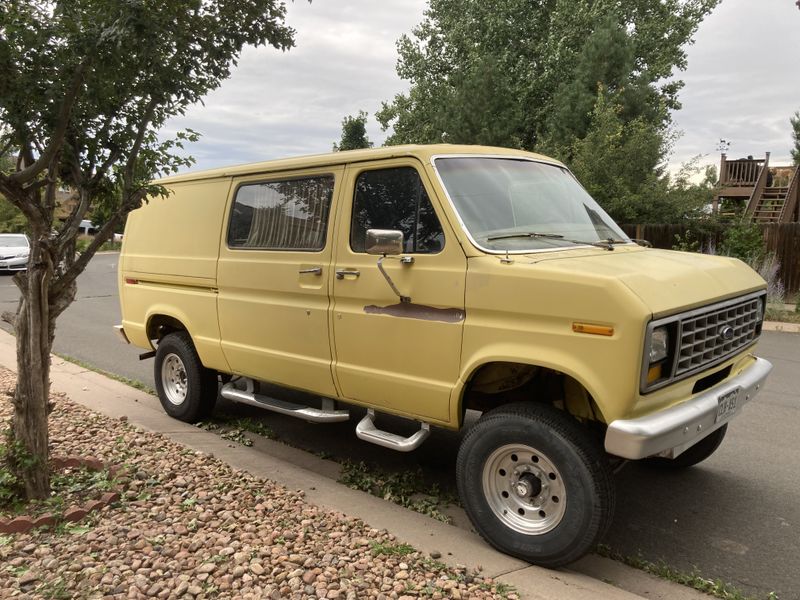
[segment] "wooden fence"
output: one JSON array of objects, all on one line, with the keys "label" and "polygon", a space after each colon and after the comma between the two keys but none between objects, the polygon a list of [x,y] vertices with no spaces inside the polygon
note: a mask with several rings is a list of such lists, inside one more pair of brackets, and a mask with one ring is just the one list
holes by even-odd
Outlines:
[{"label": "wooden fence", "polygon": [[[780,271],[779,276],[785,287],[787,293],[793,294],[800,291],[800,223],[785,223],[783,224],[760,224],[766,241],[767,251],[775,253],[780,265]],[[622,225],[623,229],[630,237],[647,240],[657,248],[672,249],[676,244],[676,236],[684,237],[689,228],[685,225],[670,225],[656,224],[654,225]],[[706,231],[696,237],[702,250],[719,247],[722,231],[718,229]],[[692,230],[697,231],[696,227]]]}]

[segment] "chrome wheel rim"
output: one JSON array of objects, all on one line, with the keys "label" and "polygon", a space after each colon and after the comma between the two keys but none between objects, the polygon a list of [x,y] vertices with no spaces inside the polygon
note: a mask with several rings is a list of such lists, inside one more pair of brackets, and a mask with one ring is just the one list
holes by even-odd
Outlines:
[{"label": "chrome wheel rim", "polygon": [[176,406],[181,405],[186,400],[188,389],[188,382],[185,367],[183,362],[179,356],[175,354],[169,354],[165,358],[162,364],[161,373],[162,386],[167,400],[172,404]]},{"label": "chrome wheel rim", "polygon": [[529,446],[522,444],[509,444],[496,449],[488,458],[484,464],[482,478],[483,492],[494,515],[506,526],[517,532],[528,535],[541,535],[554,529],[561,521],[565,513],[567,501],[566,490],[560,472],[546,455]]}]

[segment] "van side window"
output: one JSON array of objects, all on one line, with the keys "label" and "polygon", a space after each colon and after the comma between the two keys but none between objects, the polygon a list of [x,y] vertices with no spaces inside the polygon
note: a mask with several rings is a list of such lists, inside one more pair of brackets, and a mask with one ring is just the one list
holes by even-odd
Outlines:
[{"label": "van side window", "polygon": [[323,249],[325,245],[328,217],[334,189],[334,177],[329,175],[242,185],[236,193],[228,231],[228,246],[234,248],[281,250],[318,251]]},{"label": "van side window", "polygon": [[350,237],[350,247],[355,252],[364,252],[367,229],[383,229],[400,230],[404,233],[405,253],[436,253],[442,250],[444,243],[444,234],[427,193],[416,170],[411,167],[395,168],[367,171],[360,174],[356,180]]}]

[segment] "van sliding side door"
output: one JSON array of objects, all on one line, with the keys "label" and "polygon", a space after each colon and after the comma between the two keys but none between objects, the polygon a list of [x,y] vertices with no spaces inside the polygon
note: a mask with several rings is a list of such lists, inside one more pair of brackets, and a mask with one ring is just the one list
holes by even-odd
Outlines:
[{"label": "van sliding side door", "polygon": [[332,374],[332,361],[328,322],[330,303],[330,268],[333,240],[334,200],[338,195],[344,168],[336,167],[235,178],[220,253],[218,275],[219,298],[218,309],[223,351],[234,373],[328,396],[336,397]]}]

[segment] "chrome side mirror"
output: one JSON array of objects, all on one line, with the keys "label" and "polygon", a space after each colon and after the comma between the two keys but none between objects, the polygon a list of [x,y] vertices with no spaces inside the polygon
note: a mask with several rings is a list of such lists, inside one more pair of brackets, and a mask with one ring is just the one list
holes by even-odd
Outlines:
[{"label": "chrome side mirror", "polygon": [[403,233],[398,230],[368,229],[366,233],[365,248],[367,254],[388,256],[389,255],[398,255],[402,253],[404,244]]},{"label": "chrome side mirror", "polygon": [[[396,256],[402,254],[404,242],[402,232],[398,230],[369,229],[366,233],[365,249],[368,254],[380,256],[377,265],[379,270],[393,291],[400,299],[402,303],[407,303],[411,302],[411,298],[402,294],[398,289],[389,275],[383,267],[383,261],[389,256]],[[413,257],[401,257],[401,263],[408,265],[413,264]]]}]

